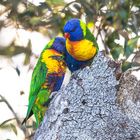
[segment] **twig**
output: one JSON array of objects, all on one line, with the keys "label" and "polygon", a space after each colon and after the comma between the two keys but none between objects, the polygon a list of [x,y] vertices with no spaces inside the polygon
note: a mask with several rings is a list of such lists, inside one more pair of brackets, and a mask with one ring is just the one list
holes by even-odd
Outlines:
[{"label": "twig", "polygon": [[28,136],[25,138],[25,140],[29,140],[30,139],[34,136],[35,132],[33,133],[32,133]]},{"label": "twig", "polygon": [[[101,25],[103,25],[101,23],[102,19],[100,22],[100,26],[99,24],[98,29],[96,37],[95,37],[97,41],[97,39],[100,33],[101,29]],[[96,28],[97,28],[97,27],[96,26]]]},{"label": "twig", "polygon": [[15,117],[16,121],[17,121],[18,125],[21,125],[21,121],[19,119],[17,115],[10,104],[9,103],[2,95],[0,95],[1,99],[1,102],[5,102],[5,103],[11,111]]},{"label": "twig", "polygon": [[21,125],[21,121],[19,119],[17,115],[10,104],[9,103],[2,95],[0,95],[1,99],[0,102],[4,102],[6,104],[13,114],[15,118],[14,118],[17,122],[18,125],[24,133],[26,135],[24,136],[29,135],[29,133],[24,126]]},{"label": "twig", "polygon": [[103,39],[101,32],[99,32],[101,39],[104,44],[104,46],[106,54],[110,54],[109,53],[107,46],[105,45],[105,41]]},{"label": "twig", "polygon": [[63,9],[61,10],[62,12],[70,5],[76,2],[78,3],[77,0],[73,1],[65,5]]},{"label": "twig", "polygon": [[0,12],[0,16],[7,12],[11,9],[11,7],[7,7],[4,11]]},{"label": "twig", "polygon": [[2,127],[2,126],[10,121],[15,120],[15,118],[11,118],[11,119],[6,120],[0,124],[0,127]]}]

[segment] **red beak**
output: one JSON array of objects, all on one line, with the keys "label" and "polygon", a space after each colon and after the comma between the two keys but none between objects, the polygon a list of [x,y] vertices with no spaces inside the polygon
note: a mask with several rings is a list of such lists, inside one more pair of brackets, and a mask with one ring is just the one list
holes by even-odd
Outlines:
[{"label": "red beak", "polygon": [[64,33],[64,37],[66,38],[70,38],[70,34],[68,33]]}]

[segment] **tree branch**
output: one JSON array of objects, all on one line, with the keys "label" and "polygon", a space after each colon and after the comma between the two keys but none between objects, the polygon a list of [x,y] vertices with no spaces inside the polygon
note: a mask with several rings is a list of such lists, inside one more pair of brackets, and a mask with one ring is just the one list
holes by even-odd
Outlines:
[{"label": "tree branch", "polygon": [[[73,74],[71,79],[69,83],[66,87],[55,93],[55,95],[50,105],[42,123],[35,133],[34,140],[95,140],[124,140],[129,139],[138,140],[140,137],[140,110],[139,112],[140,104],[140,98],[139,93],[140,85],[140,81],[138,81],[134,78],[129,80],[130,77],[126,74],[125,77],[128,76],[127,81],[122,75],[120,82],[116,80],[115,73],[118,69],[118,65],[113,61],[106,57],[100,52],[95,58],[91,66],[77,71]],[[122,96],[125,97],[124,100],[120,100]]]}]

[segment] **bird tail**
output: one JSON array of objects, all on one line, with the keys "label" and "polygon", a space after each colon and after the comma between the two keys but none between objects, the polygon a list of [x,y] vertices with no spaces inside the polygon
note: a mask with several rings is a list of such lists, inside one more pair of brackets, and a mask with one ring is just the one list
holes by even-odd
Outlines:
[{"label": "bird tail", "polygon": [[31,111],[28,117],[25,117],[21,124],[23,125],[25,122],[25,125],[27,121],[33,114],[33,112]]}]

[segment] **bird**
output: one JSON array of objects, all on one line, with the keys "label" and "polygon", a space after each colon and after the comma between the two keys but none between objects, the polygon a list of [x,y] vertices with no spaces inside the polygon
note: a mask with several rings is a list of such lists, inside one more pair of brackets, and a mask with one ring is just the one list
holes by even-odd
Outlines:
[{"label": "bird", "polygon": [[65,44],[65,39],[62,37],[56,37],[50,41],[45,47],[41,53],[41,54],[35,67],[33,71],[30,85],[30,89],[28,101],[28,108],[26,116],[22,123],[23,124],[34,114],[36,121],[36,127],[38,127],[41,122],[42,121],[51,99],[50,96],[53,91],[58,91],[60,88],[63,82],[66,70],[66,64],[64,60]]},{"label": "bird", "polygon": [[66,47],[65,56],[65,60],[70,71],[73,72],[79,69],[84,67],[90,62],[91,62],[94,57],[98,52],[99,48],[95,38],[91,32],[83,21],[77,18],[73,18],[69,20],[68,20],[64,26],[63,30],[64,32],[64,36],[66,39]]}]

